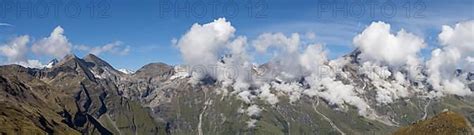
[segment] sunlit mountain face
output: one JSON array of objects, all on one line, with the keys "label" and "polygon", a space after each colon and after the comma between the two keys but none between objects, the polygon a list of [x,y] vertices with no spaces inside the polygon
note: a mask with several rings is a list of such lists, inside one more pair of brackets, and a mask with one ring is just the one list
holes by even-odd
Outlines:
[{"label": "sunlit mountain face", "polygon": [[261,0],[239,1],[181,1],[159,0],[131,1],[109,1],[105,0],[75,1],[52,0],[44,1],[5,0],[0,2],[0,73],[0,133],[5,134],[233,134],[448,134],[473,134],[474,112],[474,18],[472,1],[355,1],[329,0],[267,1]]}]

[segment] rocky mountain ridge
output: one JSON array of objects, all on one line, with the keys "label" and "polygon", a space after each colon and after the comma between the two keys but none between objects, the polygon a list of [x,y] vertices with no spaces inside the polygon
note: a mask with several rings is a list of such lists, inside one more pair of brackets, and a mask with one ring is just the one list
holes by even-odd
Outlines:
[{"label": "rocky mountain ridge", "polygon": [[[73,55],[68,55],[48,68],[38,69],[25,68],[17,65],[6,65],[0,67],[0,96],[3,112],[0,116],[1,132],[10,134],[23,133],[92,134],[316,134],[390,134],[400,127],[439,113],[446,108],[463,114],[472,125],[474,121],[474,100],[472,96],[463,97],[450,95],[438,98],[418,97],[402,97],[390,103],[384,104],[379,104],[377,93],[374,89],[381,89],[388,85],[374,83],[374,79],[361,71],[362,64],[358,61],[357,50],[341,59],[344,63],[336,78],[345,84],[351,84],[360,92],[357,96],[367,102],[373,117],[361,116],[360,109],[350,104],[346,107],[341,107],[324,98],[297,95],[299,100],[293,100],[294,95],[281,91],[274,91],[272,86],[269,90],[278,98],[277,103],[269,104],[268,97],[259,98],[265,91],[258,89],[253,89],[248,95],[255,98],[251,105],[241,98],[243,92],[237,93],[233,87],[224,87],[221,82],[189,84],[191,74],[186,74],[188,70],[162,63],[152,63],[144,66],[133,74],[126,74],[117,70],[105,61],[91,54],[81,59]],[[266,74],[264,68],[272,68],[270,63],[256,68],[252,73]],[[272,85],[278,86],[287,84],[274,78]],[[379,82],[389,82],[397,78],[390,76]],[[415,88],[416,83],[411,83],[407,89]],[[225,89],[231,94],[222,94],[221,89]],[[305,86],[305,80],[296,85]],[[471,91],[474,83],[470,83]],[[15,122],[20,124],[11,124]]]}]

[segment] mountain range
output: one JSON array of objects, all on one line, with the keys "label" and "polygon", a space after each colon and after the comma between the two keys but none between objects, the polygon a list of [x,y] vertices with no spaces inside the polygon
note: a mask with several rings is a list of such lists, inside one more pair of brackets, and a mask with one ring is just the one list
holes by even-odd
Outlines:
[{"label": "mountain range", "polygon": [[[474,97],[450,95],[434,98],[423,96],[402,97],[390,103],[379,104],[376,91],[380,86],[376,85],[375,81],[388,82],[396,79],[393,75],[382,80],[374,80],[362,72],[361,64],[358,60],[358,51],[354,52],[342,58],[347,61],[341,68],[345,75],[335,77],[345,84],[352,84],[361,91],[357,96],[368,103],[370,111],[367,116],[361,115],[360,109],[352,104],[345,107],[341,107],[324,98],[299,95],[299,100],[295,100],[283,92],[275,94],[279,101],[269,104],[267,100],[256,100],[250,104],[240,98],[240,93],[233,93],[234,87],[225,87],[211,78],[202,80],[197,84],[190,83],[191,76],[186,68],[179,66],[174,66],[163,63],[151,63],[144,66],[135,72],[116,69],[105,61],[94,55],[90,54],[82,58],[70,54],[59,60],[53,60],[44,68],[27,68],[17,65],[4,65],[0,67],[0,133],[11,134],[187,134],[343,134],[393,134],[400,128],[434,116],[447,110],[458,113],[471,126],[474,122]],[[272,67],[272,63],[253,66],[251,74],[266,74],[261,72]],[[466,79],[470,90],[474,92],[474,75],[470,73]],[[253,90],[246,94],[255,95],[266,91]],[[461,133],[472,134],[472,129],[468,128]],[[223,94],[219,89],[225,89],[231,94]],[[305,80],[301,80],[299,85],[305,88]],[[273,78],[275,83],[283,83],[277,78]],[[407,89],[420,85],[412,83]]]}]

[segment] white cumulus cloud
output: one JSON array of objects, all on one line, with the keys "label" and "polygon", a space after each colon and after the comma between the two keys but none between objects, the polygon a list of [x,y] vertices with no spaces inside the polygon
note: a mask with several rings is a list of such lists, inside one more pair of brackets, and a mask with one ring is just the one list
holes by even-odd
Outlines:
[{"label": "white cumulus cloud", "polygon": [[61,26],[57,26],[52,32],[49,37],[44,38],[33,44],[32,49],[33,52],[40,55],[52,56],[56,58],[61,58],[70,53],[72,49],[72,45],[64,34],[64,30]]},{"label": "white cumulus cloud", "polygon": [[185,34],[177,41],[177,45],[182,55],[183,59],[186,63],[191,65],[206,64],[215,64],[218,59],[220,51],[226,44],[231,37],[233,37],[235,30],[235,28],[231,26],[231,23],[224,18],[220,18],[210,23],[201,25],[196,23],[191,27],[189,31]]},{"label": "white cumulus cloud", "polygon": [[361,53],[360,58],[365,62],[369,61],[377,63],[383,65],[388,65],[392,67],[398,68],[402,68],[408,71],[410,75],[411,80],[422,78],[420,69],[418,68],[422,62],[421,61],[418,55],[421,50],[427,46],[423,39],[411,33],[409,33],[402,29],[395,34],[390,33],[391,25],[386,23],[378,21],[380,22],[374,22],[369,26],[361,33],[353,38],[353,43],[356,47],[360,49]]},{"label": "white cumulus cloud", "polygon": [[26,55],[29,49],[27,45],[27,44],[29,41],[29,36],[25,35],[26,36],[20,36],[13,39],[7,43],[0,46],[0,51],[3,56],[7,57],[8,62],[26,61]]},{"label": "white cumulus cloud", "polygon": [[[376,98],[379,103],[390,103],[397,99],[408,96],[411,92],[407,90],[404,86],[410,82],[405,81],[405,77],[414,82],[419,80],[425,77],[422,73],[420,66],[423,66],[422,61],[419,57],[420,51],[427,46],[423,39],[402,29],[396,33],[391,33],[391,25],[380,21],[378,22],[374,22],[353,39],[353,43],[361,52],[359,57],[362,61],[362,72],[372,80],[370,83],[374,86],[377,93]],[[407,76],[399,74],[401,72],[406,72],[409,74]],[[394,80],[389,77],[397,78]]]},{"label": "white cumulus cloud", "polygon": [[0,45],[0,55],[4,56],[7,60],[1,63],[4,64],[17,64],[25,67],[36,68],[41,68],[45,66],[39,61],[37,60],[31,60],[27,59],[27,55],[29,50],[28,44],[30,40],[29,41],[29,36],[25,35],[23,36],[15,37],[10,41],[4,44]]},{"label": "white cumulus cloud", "polygon": [[[252,116],[258,116],[262,109],[255,104],[258,99],[275,106],[279,101],[279,97],[287,96],[290,103],[294,103],[306,96],[323,98],[331,104],[335,105],[344,110],[348,110],[347,105],[355,106],[358,110],[360,115],[375,119],[386,119],[378,116],[376,110],[372,109],[370,105],[384,105],[418,94],[426,96],[427,83],[419,80],[426,80],[425,72],[429,74],[428,82],[439,85],[434,89],[450,89],[444,93],[464,95],[471,93],[466,89],[465,80],[455,79],[446,79],[445,74],[449,73],[452,78],[465,78],[465,75],[456,76],[454,72],[459,68],[466,72],[472,72],[474,58],[472,45],[473,41],[472,26],[464,23],[459,24],[454,27],[444,26],[439,38],[444,48],[435,50],[430,61],[425,64],[420,57],[420,51],[427,46],[423,39],[403,29],[395,33],[391,33],[391,25],[383,22],[374,22],[352,40],[353,44],[361,51],[359,57],[362,61],[355,64],[349,56],[333,60],[328,59],[327,52],[320,43],[314,43],[317,36],[313,33],[300,34],[294,33],[287,35],[280,33],[264,33],[249,42],[246,36],[235,36],[235,28],[224,17],[205,24],[194,24],[181,38],[172,40],[173,45],[177,46],[186,64],[192,67],[198,66],[200,73],[189,69],[191,82],[198,82],[208,76],[215,80],[217,85],[221,86],[218,92],[227,95],[228,91],[250,107],[239,112]],[[254,63],[254,52],[263,53],[272,53],[273,57],[266,63],[260,66]],[[375,88],[375,94],[367,94],[367,88]],[[251,119],[248,123],[250,127],[255,126],[256,119]],[[425,68],[417,68],[425,65],[429,66]],[[377,103],[370,103],[373,99]]]},{"label": "white cumulus cloud", "polygon": [[439,35],[439,40],[442,46],[442,48],[435,49],[432,53],[432,57],[427,63],[428,72],[429,76],[428,81],[433,87],[436,91],[448,94],[454,94],[462,96],[472,94],[472,93],[467,86],[464,79],[461,78],[455,74],[456,70],[460,69],[466,74],[469,72],[474,72],[473,67],[472,69],[473,61],[468,60],[474,56],[474,20],[464,22],[460,22],[453,27],[446,25],[442,26],[442,31]]},{"label": "white cumulus cloud", "polygon": [[[176,44],[179,49],[184,62],[194,68],[190,71],[192,76],[190,82],[197,83],[206,76],[210,76],[216,79],[219,77],[214,74],[210,74],[215,70],[214,66],[218,64],[221,54],[224,53],[224,50],[234,36],[235,28],[224,18],[220,18],[209,23],[201,25],[202,24],[194,24],[182,37],[177,40],[173,40]],[[235,48],[230,48],[236,51]]]},{"label": "white cumulus cloud", "polygon": [[364,61],[371,61],[389,65],[392,66],[400,66],[402,65],[415,66],[420,63],[416,61],[418,58],[418,54],[426,45],[423,39],[411,33],[407,32],[403,29],[399,31],[395,34],[390,33],[391,28],[390,24],[387,24],[383,22],[374,22],[369,26],[360,34],[356,36],[353,40],[354,45],[362,51],[360,58]]}]

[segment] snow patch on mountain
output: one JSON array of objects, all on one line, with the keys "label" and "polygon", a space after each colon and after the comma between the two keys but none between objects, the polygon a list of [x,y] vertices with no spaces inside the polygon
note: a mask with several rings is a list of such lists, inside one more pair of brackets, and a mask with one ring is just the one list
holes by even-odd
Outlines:
[{"label": "snow patch on mountain", "polygon": [[59,63],[59,62],[56,58],[52,60],[44,67],[47,68],[51,68],[58,63]]},{"label": "snow patch on mountain", "polygon": [[174,68],[175,74],[173,74],[170,78],[170,80],[180,79],[185,78],[190,76],[188,70],[184,67],[177,65],[179,66],[175,66]]},{"label": "snow patch on mountain", "polygon": [[131,74],[135,73],[135,71],[127,69],[125,69],[121,68],[123,69],[119,69],[117,70],[125,74]]}]

